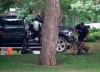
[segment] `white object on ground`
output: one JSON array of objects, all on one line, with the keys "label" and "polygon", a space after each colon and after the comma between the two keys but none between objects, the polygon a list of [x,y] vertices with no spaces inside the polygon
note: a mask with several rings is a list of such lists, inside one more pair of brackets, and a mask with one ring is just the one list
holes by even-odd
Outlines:
[{"label": "white object on ground", "polygon": [[40,54],[40,51],[33,51],[33,54]]},{"label": "white object on ground", "polygon": [[5,48],[2,48],[1,50],[1,54],[0,55],[7,55],[8,54],[7,51],[9,49]]}]

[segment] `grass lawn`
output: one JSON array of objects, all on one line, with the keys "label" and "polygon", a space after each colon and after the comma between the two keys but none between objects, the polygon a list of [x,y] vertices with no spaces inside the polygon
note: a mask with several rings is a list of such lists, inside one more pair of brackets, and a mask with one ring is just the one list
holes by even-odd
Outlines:
[{"label": "grass lawn", "polygon": [[93,43],[89,43],[90,47],[91,45],[90,52],[88,55],[73,55],[69,52],[71,51],[69,50],[65,53],[57,53],[57,66],[49,67],[45,66],[41,66],[36,64],[38,60],[38,55],[31,54],[29,55],[25,55],[15,54],[12,56],[0,56],[0,72],[100,72],[100,42],[97,42]]}]

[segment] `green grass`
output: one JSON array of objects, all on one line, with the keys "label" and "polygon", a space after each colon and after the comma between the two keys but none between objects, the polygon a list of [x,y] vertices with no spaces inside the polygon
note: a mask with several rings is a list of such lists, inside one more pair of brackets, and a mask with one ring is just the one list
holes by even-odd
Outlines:
[{"label": "green grass", "polygon": [[70,52],[70,50],[65,53],[57,53],[57,66],[50,67],[37,65],[38,57],[38,55],[24,55],[16,54],[12,56],[0,56],[0,72],[100,72],[100,42],[95,42],[97,43],[89,43],[90,47],[91,45],[90,51],[88,55],[72,55]]}]

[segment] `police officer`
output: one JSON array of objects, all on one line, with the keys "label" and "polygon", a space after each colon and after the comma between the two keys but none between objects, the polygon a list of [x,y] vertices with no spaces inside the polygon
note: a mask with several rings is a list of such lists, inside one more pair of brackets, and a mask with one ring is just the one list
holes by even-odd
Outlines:
[{"label": "police officer", "polygon": [[78,37],[78,41],[85,42],[87,41],[87,38],[89,34],[89,31],[87,27],[86,29],[86,25],[85,27],[84,22],[82,22],[75,27],[75,31]]}]

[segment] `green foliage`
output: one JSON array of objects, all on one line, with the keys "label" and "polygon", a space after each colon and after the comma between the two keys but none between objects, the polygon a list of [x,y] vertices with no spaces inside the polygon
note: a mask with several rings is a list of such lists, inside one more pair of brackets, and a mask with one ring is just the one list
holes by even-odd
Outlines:
[{"label": "green foliage", "polygon": [[44,0],[40,1],[41,0],[24,0],[19,3],[17,3],[13,6],[20,8],[19,9],[17,12],[17,13],[19,17],[24,19],[25,21],[25,23],[26,25],[30,23],[28,22],[33,18],[34,18],[36,13],[39,11],[43,12],[45,9],[45,7],[46,5]]},{"label": "green foliage", "polygon": [[[98,0],[60,0],[61,7],[62,11],[67,15],[66,19],[67,17],[67,24],[68,24],[71,26],[77,24],[82,21],[86,23],[95,22],[99,22],[100,12],[100,1]],[[74,16],[74,20],[73,18]],[[70,25],[71,23],[72,25]]]},{"label": "green foliage", "polygon": [[90,35],[87,40],[89,42],[95,42],[96,40],[91,34]]},{"label": "green foliage", "polygon": [[93,35],[96,40],[100,40],[100,32],[94,32]]},{"label": "green foliage", "polygon": [[73,10],[72,12],[72,9],[71,4],[75,3],[77,0],[60,0],[60,3],[62,12],[64,12],[69,16],[71,16],[76,14],[76,11]]},{"label": "green foliage", "polygon": [[[44,11],[45,9],[45,7],[46,5],[44,0],[40,1],[41,0],[24,0],[19,3],[16,3],[14,6],[19,8],[18,15],[24,17],[25,17],[30,14],[36,14],[38,11]],[[31,10],[31,13],[30,12]]]},{"label": "green foliage", "polygon": [[38,0],[24,0],[19,3],[16,3],[15,6],[16,7],[20,8],[20,10],[24,10],[23,9],[27,11],[30,10],[34,11],[36,13],[38,10],[43,11],[45,8],[45,1],[43,0],[42,1]]},{"label": "green foliage", "polygon": [[60,3],[62,11],[67,11],[68,13],[71,9],[71,5],[70,4],[76,1],[74,0],[60,0]]},{"label": "green foliage", "polygon": [[11,7],[12,7],[13,3],[14,4],[13,0],[0,0],[0,13],[4,12],[5,11]]},{"label": "green foliage", "polygon": [[100,29],[92,28],[94,29],[90,29],[91,34],[92,33],[96,32],[100,32]]},{"label": "green foliage", "polygon": [[94,29],[96,28],[90,30],[90,34],[88,38],[88,41],[91,42],[98,40],[100,40],[100,29]]},{"label": "green foliage", "polygon": [[30,18],[35,17],[33,15],[37,13],[39,11],[44,11],[46,6],[45,0],[40,0],[42,1],[38,0],[23,0],[19,2],[17,2],[14,0],[0,0],[0,10],[1,14],[2,12],[7,10],[8,9],[12,7],[12,8],[16,8],[17,9],[17,13],[19,17],[25,19],[29,20]]},{"label": "green foliage", "polygon": [[[100,3],[99,3],[95,0],[84,0],[84,2],[83,2],[80,0],[78,0],[76,3],[72,4],[72,10],[76,11],[80,17],[80,20],[86,21],[87,20],[91,22],[93,18],[94,21],[96,19],[97,20],[99,15],[100,15],[99,13],[100,11]],[[98,21],[96,21],[96,22],[97,22]]]}]

